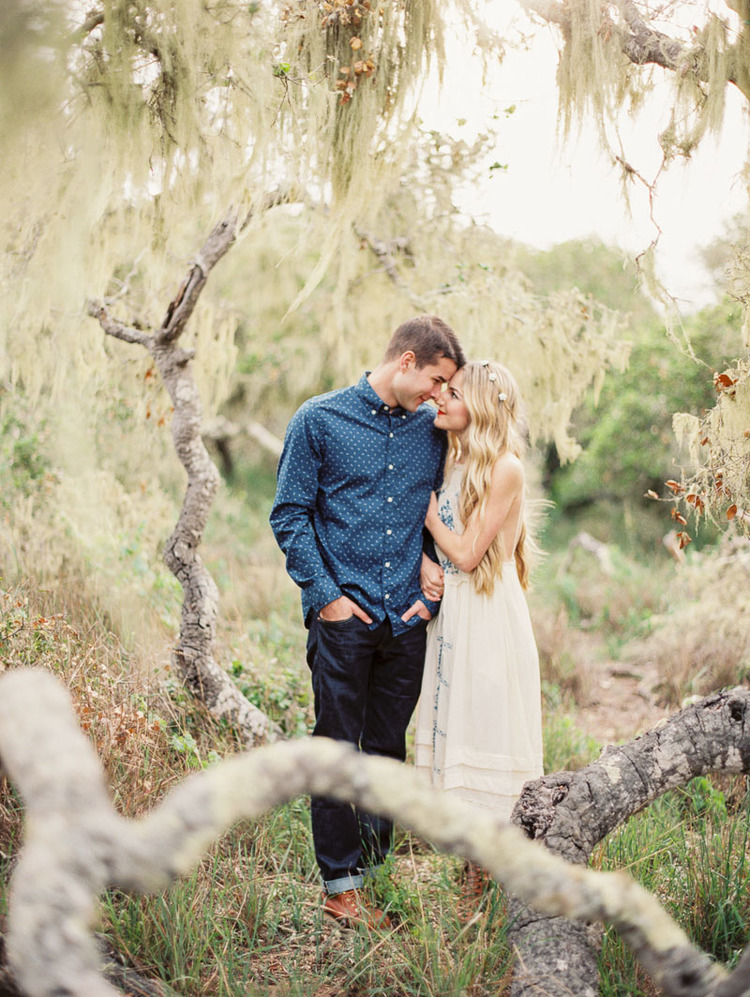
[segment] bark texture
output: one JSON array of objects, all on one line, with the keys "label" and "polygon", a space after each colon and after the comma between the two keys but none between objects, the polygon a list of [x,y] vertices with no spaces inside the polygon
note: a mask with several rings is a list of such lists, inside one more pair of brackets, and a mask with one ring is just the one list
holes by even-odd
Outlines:
[{"label": "bark texture", "polygon": [[90,302],[89,315],[97,318],[106,334],[124,341],[141,345],[150,353],[170,396],[173,408],[172,433],[176,453],[187,474],[187,487],[179,518],[164,551],[165,563],[180,582],[183,592],[180,634],[174,653],[175,666],[186,684],[216,718],[228,720],[240,732],[246,745],[251,746],[278,736],[278,730],[264,713],[246,699],[214,658],[216,623],[218,612],[218,589],[198,552],[212,504],[220,483],[220,475],[209,455],[202,438],[202,405],[190,365],[194,351],[181,349],[178,343],[211,271],[235,241],[239,228],[236,215],[230,214],[215,227],[200,250],[157,330],[149,332],[114,320],[107,302]]},{"label": "bark texture", "polygon": [[[601,19],[600,32],[603,36],[615,38],[621,51],[635,65],[653,64],[676,73],[690,72],[699,82],[708,82],[710,74],[705,51],[700,44],[690,45],[655,28],[644,15],[635,0],[613,0],[601,4]],[[750,100],[750,70],[747,65],[750,52],[750,37],[748,33],[750,6],[746,0],[733,0],[726,5],[740,15],[741,27],[733,44],[728,46],[728,66],[727,82],[734,84],[746,98]],[[569,3],[564,0],[520,0],[527,10],[560,27],[565,37],[569,37],[572,23]]]},{"label": "bark texture", "polygon": [[[553,853],[576,865],[585,865],[595,845],[634,814],[668,790],[685,785],[692,777],[713,772],[750,773],[750,693],[743,688],[711,695],[626,745],[607,748],[599,759],[582,770],[545,776],[526,785],[511,818],[532,839],[543,844]],[[514,898],[511,902],[511,940],[520,958],[511,993],[515,997],[541,995],[556,997],[572,994],[598,994],[597,948],[581,925],[562,918],[545,918]],[[693,964],[679,953],[665,961],[644,951],[639,960],[666,993],[683,995],[707,992],[695,988]],[[636,925],[621,929],[624,939],[635,949],[633,937]]]},{"label": "bark texture", "polygon": [[[541,967],[545,994],[595,994],[595,979],[580,972],[573,943],[583,929],[556,938],[549,930],[555,916],[613,923],[668,997],[727,997],[750,992],[750,960],[746,953],[732,976],[691,945],[683,931],[647,892],[623,873],[597,873],[580,864],[589,842],[617,819],[618,805],[610,806],[602,820],[596,816],[590,785],[612,786],[623,801],[622,779],[635,783],[633,769],[650,778],[651,787],[638,793],[642,801],[711,767],[744,772],[750,750],[750,738],[745,719],[750,707],[750,691],[740,690],[713,697],[670,722],[671,733],[653,732],[651,759],[621,748],[602,759],[597,770],[540,780],[541,804],[533,803],[533,788],[526,795],[525,828],[542,841],[559,840],[579,864],[569,864],[510,823],[501,822],[430,788],[413,770],[389,759],[362,755],[347,745],[320,738],[282,742],[236,756],[187,778],[142,819],[133,822],[118,815],[111,804],[101,765],[90,743],[77,726],[66,689],[47,672],[17,668],[0,677],[0,764],[16,785],[27,808],[27,835],[10,883],[8,949],[11,964],[28,997],[113,997],[117,992],[104,978],[90,925],[95,915],[98,894],[110,885],[137,892],[161,891],[194,867],[209,844],[240,818],[252,818],[304,792],[352,801],[365,810],[390,815],[444,849],[483,865],[506,889],[543,915],[547,939],[537,931],[529,945],[521,938],[520,961],[528,976]],[[590,801],[582,835],[575,828],[574,800]],[[673,754],[688,751],[687,761]]]}]

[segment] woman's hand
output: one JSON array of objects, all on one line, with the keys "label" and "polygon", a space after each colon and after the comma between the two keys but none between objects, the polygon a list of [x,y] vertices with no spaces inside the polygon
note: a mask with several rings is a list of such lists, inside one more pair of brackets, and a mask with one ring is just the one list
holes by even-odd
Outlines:
[{"label": "woman's hand", "polygon": [[432,602],[440,601],[443,595],[444,587],[444,576],[443,569],[423,553],[420,574],[420,587],[425,597]]}]

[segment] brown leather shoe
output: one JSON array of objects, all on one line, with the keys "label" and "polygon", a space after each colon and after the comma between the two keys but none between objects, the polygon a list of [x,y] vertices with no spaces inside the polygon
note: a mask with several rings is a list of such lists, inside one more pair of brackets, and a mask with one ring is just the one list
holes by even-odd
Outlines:
[{"label": "brown leather shoe", "polygon": [[457,905],[456,911],[459,921],[463,923],[470,921],[479,910],[483,900],[492,882],[491,878],[485,870],[471,861],[467,861],[464,866],[461,879],[461,895]]},{"label": "brown leather shoe", "polygon": [[341,926],[350,928],[356,925],[363,925],[369,929],[390,928],[391,924],[390,918],[382,911],[369,905],[363,898],[359,890],[351,889],[331,896],[324,891],[322,895],[324,913],[336,920]]}]

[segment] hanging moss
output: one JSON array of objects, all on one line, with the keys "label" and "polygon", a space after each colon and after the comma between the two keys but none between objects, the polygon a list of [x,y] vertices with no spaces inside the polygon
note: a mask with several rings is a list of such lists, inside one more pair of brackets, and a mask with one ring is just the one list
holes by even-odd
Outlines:
[{"label": "hanging moss", "polygon": [[[623,151],[618,147],[617,118],[624,107],[637,113],[657,78],[671,80],[673,94],[666,108],[668,123],[659,136],[664,159],[649,192],[652,200],[657,193],[658,174],[676,158],[687,158],[722,127],[728,89],[733,86],[750,101],[750,6],[745,0],[729,3],[724,17],[688,4],[654,8],[635,0],[626,4],[602,3],[597,0],[567,0],[553,10],[566,13],[559,70],[561,121],[566,132],[586,115],[594,118],[603,143],[621,168],[625,200],[634,174]],[[744,342],[737,345],[741,355],[732,369],[717,373],[717,405],[700,420],[678,415],[674,424],[683,440],[691,442],[690,457],[674,496],[688,514],[734,522],[743,532],[750,532],[750,372],[747,355],[750,344],[750,282],[746,239],[736,244],[736,258],[731,277],[733,294],[745,309]],[[665,305],[669,332],[678,348],[692,353],[674,302],[654,274],[654,252],[658,237],[638,259],[644,285]],[[546,13],[530,0],[528,6]],[[650,64],[664,62],[664,69]],[[690,19],[679,16],[689,10]]]}]

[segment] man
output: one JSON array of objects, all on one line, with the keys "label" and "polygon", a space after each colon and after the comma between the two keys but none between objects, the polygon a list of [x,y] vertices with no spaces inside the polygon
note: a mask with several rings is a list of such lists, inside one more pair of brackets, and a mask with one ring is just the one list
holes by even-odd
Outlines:
[{"label": "man", "polygon": [[[307,658],[312,674],[316,722],[313,734],[349,742],[367,753],[405,760],[405,732],[419,695],[424,661],[426,623],[437,606],[420,589],[424,519],[432,490],[440,484],[445,451],[445,435],[434,427],[435,408],[422,404],[436,397],[465,358],[453,330],[436,316],[418,316],[397,328],[379,365],[353,386],[310,399],[295,413],[288,428],[278,471],[277,491],[270,522],[292,578],[301,588],[304,623],[308,627]],[[380,866],[391,844],[393,823],[334,800],[313,797],[311,811],[316,856],[324,884],[323,911],[345,925],[389,926],[389,919],[360,893],[365,878]],[[439,599],[439,589],[431,583],[427,594]]]}]

